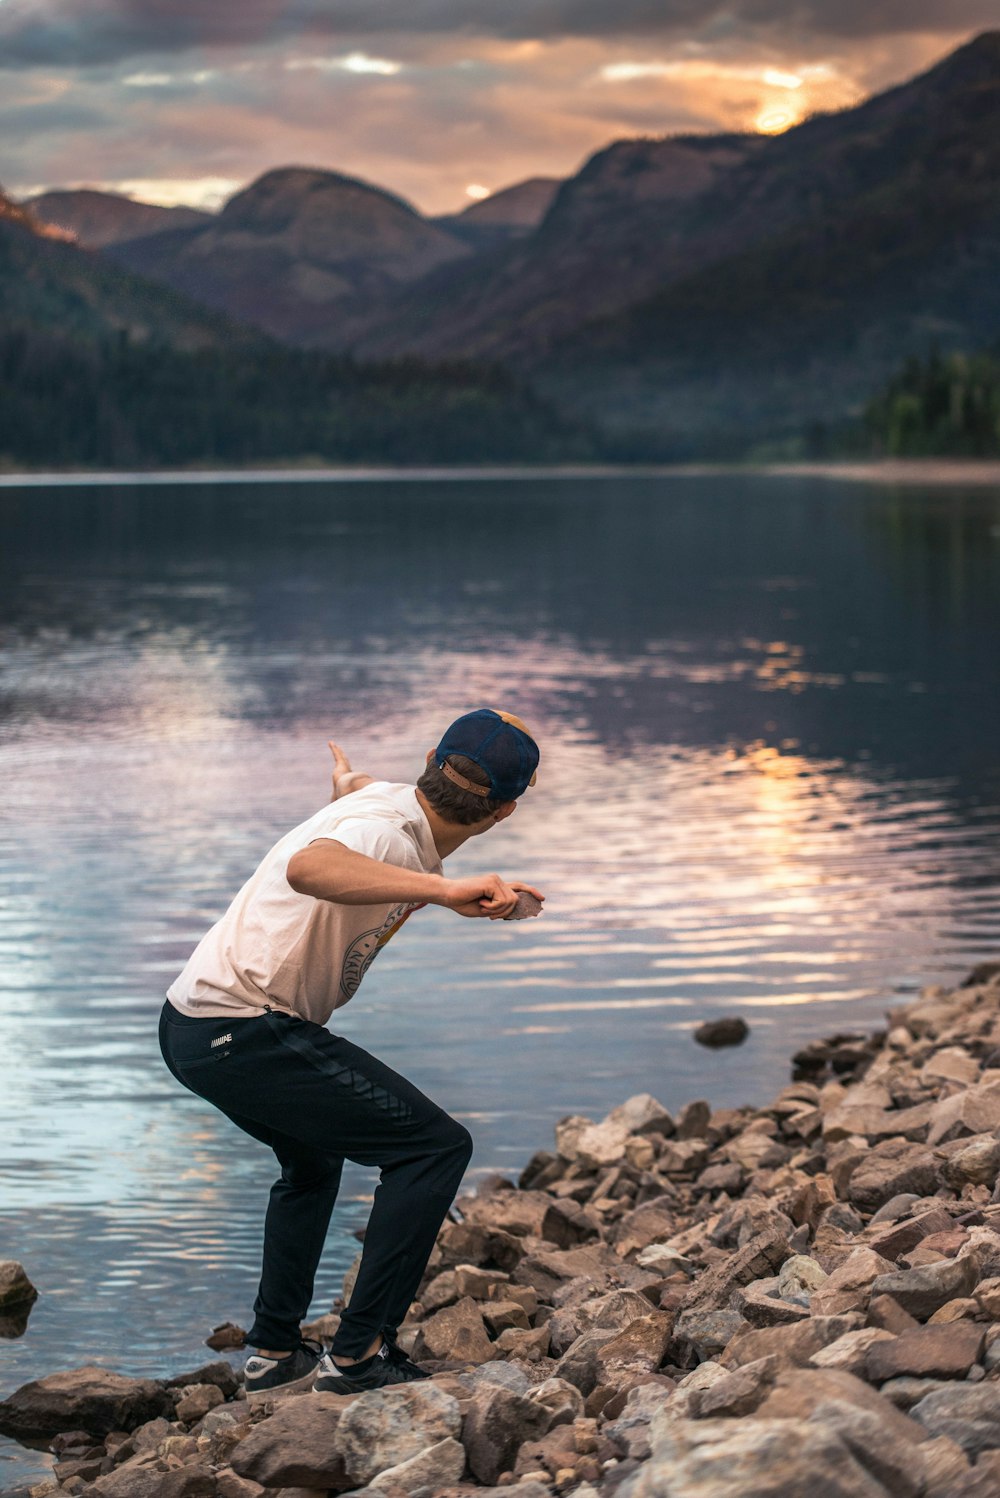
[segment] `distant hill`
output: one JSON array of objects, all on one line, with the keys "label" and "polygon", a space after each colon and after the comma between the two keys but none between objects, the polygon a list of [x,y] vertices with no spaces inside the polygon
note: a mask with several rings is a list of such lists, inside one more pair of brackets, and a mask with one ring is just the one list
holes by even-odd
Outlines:
[{"label": "distant hill", "polygon": [[444,265],[464,259],[471,252],[463,241],[424,219],[402,199],[369,184],[332,172],[295,167],[270,171],[230,199],[210,223],[166,231],[109,247],[106,255],[133,271],[161,280],[204,303],[292,343],[337,346],[351,340],[355,324],[385,302],[392,291]]},{"label": "distant hill", "polygon": [[527,240],[400,294],[354,345],[361,356],[492,357],[537,376],[551,398],[620,432],[623,451],[682,457],[725,440],[737,452],[760,436],[778,439],[856,408],[908,353],[922,351],[935,336],[952,346],[977,346],[1000,330],[1000,32],[981,35],[914,80],[837,114],[816,117],[779,136],[708,136],[618,143],[599,153],[561,187],[543,223]]},{"label": "distant hill", "polygon": [[459,213],[435,218],[432,222],[468,243],[475,250],[492,248],[526,236],[542,221],[559,189],[561,178],[536,177],[498,191],[472,204]]},{"label": "distant hill", "polygon": [[212,221],[214,215],[187,207],[167,207],[143,202],[118,194],[90,189],[50,191],[22,200],[22,204],[38,222],[69,233],[81,247],[95,249],[171,228],[185,228]]},{"label": "distant hill", "polygon": [[260,336],[164,287],[124,272],[93,253],[52,235],[25,209],[0,191],[0,327],[93,341],[126,336],[137,342],[154,342],[183,350],[214,346],[243,347],[264,342]]}]

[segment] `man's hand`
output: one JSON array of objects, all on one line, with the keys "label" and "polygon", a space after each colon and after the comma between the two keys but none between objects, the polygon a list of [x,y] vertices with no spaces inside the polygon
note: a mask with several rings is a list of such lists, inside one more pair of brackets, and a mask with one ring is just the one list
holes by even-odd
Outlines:
[{"label": "man's hand", "polygon": [[354,772],[345,753],[332,739],[327,743],[333,758],[332,789],[331,801],[335,801],[373,782],[373,777],[361,772]]},{"label": "man's hand", "polygon": [[506,882],[496,873],[446,881],[445,892],[434,902],[463,916],[473,918],[506,919],[516,908],[518,891],[526,891],[542,902],[545,898],[537,889],[519,881]]}]

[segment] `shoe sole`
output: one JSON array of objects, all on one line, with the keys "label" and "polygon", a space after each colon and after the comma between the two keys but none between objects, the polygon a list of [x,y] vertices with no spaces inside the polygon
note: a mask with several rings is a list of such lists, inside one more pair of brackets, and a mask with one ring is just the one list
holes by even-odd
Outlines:
[{"label": "shoe sole", "polygon": [[251,1386],[246,1386],[247,1405],[252,1409],[267,1401],[279,1400],[287,1395],[304,1391],[311,1386],[315,1377],[315,1368],[297,1379],[277,1386],[266,1388],[255,1389]]}]

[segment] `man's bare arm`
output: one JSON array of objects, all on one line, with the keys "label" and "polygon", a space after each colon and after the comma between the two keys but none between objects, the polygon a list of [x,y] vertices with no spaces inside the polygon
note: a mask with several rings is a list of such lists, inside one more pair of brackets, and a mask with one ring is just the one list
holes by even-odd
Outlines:
[{"label": "man's bare arm", "polygon": [[392,904],[397,902],[436,904],[467,917],[503,919],[515,909],[518,891],[526,890],[540,900],[544,898],[535,888],[519,881],[507,882],[493,873],[454,879],[386,864],[354,851],[333,839],[319,839],[292,855],[286,870],[287,881],[296,892],[346,905]]},{"label": "man's bare arm", "polygon": [[333,741],[328,741],[328,746],[333,757],[332,788],[331,803],[374,782],[374,777],[364,773],[353,771],[345,752]]}]

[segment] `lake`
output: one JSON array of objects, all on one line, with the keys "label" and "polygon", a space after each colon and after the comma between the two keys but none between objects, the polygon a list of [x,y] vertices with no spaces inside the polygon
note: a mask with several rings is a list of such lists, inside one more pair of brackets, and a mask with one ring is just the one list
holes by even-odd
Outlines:
[{"label": "lake", "polygon": [[[452,858],[449,873],[487,868],[540,885],[548,899],[542,919],[517,925],[462,921],[439,909],[421,911],[381,957],[336,1028],[403,1072],[473,1131],[472,1173],[517,1171],[571,1111],[599,1117],[630,1094],[648,1090],[672,1110],[691,1099],[764,1103],[788,1078],[791,1051],[832,1030],[868,1029],[925,983],[954,981],[1000,946],[1000,488],[886,487],[815,476],[693,475],[1,487],[2,764],[2,1174],[0,1256],[21,1259],[41,1293],[24,1337],[2,1344],[0,1395],[30,1378],[92,1360],[131,1373],[169,1374],[200,1363],[213,1324],[249,1318],[272,1158],[169,1076],[156,1049],[156,1021],[165,988],[272,841],[329,799],[328,737],[378,777],[412,780],[447,721],[475,705],[506,706],[527,720],[543,748],[539,777],[510,821]],[[355,1252],[374,1178],[349,1168],[315,1299],[326,1310]],[[706,1052],[690,1036],[702,1018],[741,1013],[751,1036],[739,1050]],[[44,1469],[44,1457],[0,1446],[0,1490]]]}]

